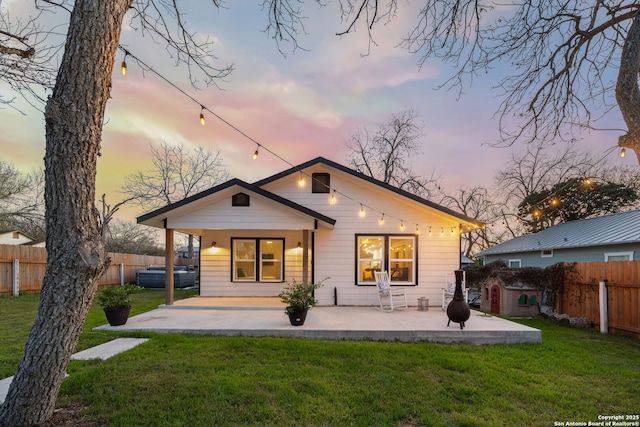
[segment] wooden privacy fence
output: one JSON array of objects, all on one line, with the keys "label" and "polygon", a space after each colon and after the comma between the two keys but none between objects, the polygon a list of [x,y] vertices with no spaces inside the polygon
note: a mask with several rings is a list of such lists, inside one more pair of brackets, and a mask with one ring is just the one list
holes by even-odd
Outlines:
[{"label": "wooden privacy fence", "polygon": [[[35,292],[40,291],[45,272],[47,257],[47,252],[45,248],[17,245],[0,245],[0,295],[15,295],[19,292]],[[165,257],[132,254],[110,253],[111,262],[106,272],[99,280],[99,285],[112,285],[124,282],[135,282],[137,271],[145,268],[150,265],[165,265]],[[181,258],[175,258],[174,265],[188,265],[194,261]]]},{"label": "wooden privacy fence", "polygon": [[[617,261],[615,262],[599,262],[575,263],[575,273],[567,275],[561,291],[557,296],[556,309],[557,313],[565,313],[572,317],[584,317],[589,319],[603,332],[614,332],[619,331],[632,332],[640,337],[640,261]],[[601,318],[601,313],[607,313],[604,323]]]}]

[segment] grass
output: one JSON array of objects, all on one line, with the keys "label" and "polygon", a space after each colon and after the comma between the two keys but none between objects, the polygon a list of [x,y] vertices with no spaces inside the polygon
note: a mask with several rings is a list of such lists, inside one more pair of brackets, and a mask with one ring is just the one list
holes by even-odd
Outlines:
[{"label": "grass", "polygon": [[[598,415],[637,414],[640,389],[640,340],[622,336],[602,335],[595,331],[563,328],[543,320],[533,319],[519,321],[543,331],[543,344],[478,346],[422,343],[402,343],[331,341],[277,338],[217,337],[164,334],[146,334],[150,341],[106,361],[72,361],[58,401],[59,406],[79,404],[87,408],[87,414],[114,426],[159,425],[175,426],[208,425],[235,425],[410,426],[548,426],[567,421],[598,421]],[[37,296],[26,295],[18,298],[0,298],[0,374],[11,375],[17,363],[36,309]],[[91,331],[92,327],[105,323],[104,315],[94,306],[88,318],[77,350],[109,340],[120,334]],[[134,312],[155,308],[162,300],[162,294],[147,291],[135,295]]]}]

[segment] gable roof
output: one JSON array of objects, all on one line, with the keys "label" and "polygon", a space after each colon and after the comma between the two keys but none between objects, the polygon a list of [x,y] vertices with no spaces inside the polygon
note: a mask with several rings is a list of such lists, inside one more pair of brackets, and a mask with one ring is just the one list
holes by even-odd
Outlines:
[{"label": "gable roof", "polygon": [[352,176],[370,183],[382,188],[400,195],[424,205],[442,212],[457,218],[465,222],[473,224],[477,228],[483,227],[484,223],[478,220],[459,213],[441,205],[432,202],[407,191],[399,188],[356,171],[352,169],[322,157],[316,158],[256,182],[253,184],[260,187],[267,184],[281,179],[291,175],[299,173],[303,170],[317,164],[323,164]]},{"label": "gable roof", "polygon": [[237,186],[288,207],[325,223],[331,226],[335,225],[336,220],[292,201],[265,190],[257,186],[248,183],[239,179],[235,178],[177,202],[168,205],[143,215],[137,218],[137,223],[145,223],[148,225],[159,227],[159,223],[163,222],[169,213],[179,208],[234,186]]},{"label": "gable roof", "polygon": [[634,210],[588,219],[571,221],[556,225],[537,233],[518,237],[479,252],[477,256],[493,255],[544,250],[562,249],[623,244],[640,242],[640,210]]}]

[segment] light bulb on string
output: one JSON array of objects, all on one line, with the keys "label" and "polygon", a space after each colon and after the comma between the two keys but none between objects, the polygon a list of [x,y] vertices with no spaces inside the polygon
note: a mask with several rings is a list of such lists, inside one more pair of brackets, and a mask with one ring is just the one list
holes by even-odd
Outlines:
[{"label": "light bulb on string", "polygon": [[417,223],[415,229],[415,234],[418,235],[419,233],[419,226]]},{"label": "light bulb on string", "polygon": [[361,203],[359,212],[358,214],[360,218],[364,218],[366,216],[366,212],[363,205]]},{"label": "light bulb on string", "polygon": [[429,226],[429,233],[428,231],[429,236],[432,236],[432,228],[433,227]]},{"label": "light bulb on string", "polygon": [[445,228],[441,227],[441,231],[440,234],[441,236],[444,235],[444,229]]},{"label": "light bulb on string", "polygon": [[621,157],[619,158],[624,158],[626,155],[626,149],[624,148],[622,148],[619,155]]},{"label": "light bulb on string", "polygon": [[204,106],[201,105],[201,112],[199,117],[201,125],[204,126],[206,123],[205,118],[203,113],[204,111]]},{"label": "light bulb on string", "polygon": [[121,72],[122,76],[126,76],[127,72],[127,68],[126,59],[127,54],[125,52],[125,57],[122,62],[121,65]]},{"label": "light bulb on string", "polygon": [[298,179],[298,187],[300,188],[304,188],[306,185],[305,178],[304,180],[304,176],[301,172]]},{"label": "light bulb on string", "polygon": [[335,191],[334,189],[329,199],[329,204],[331,205],[335,205],[337,203],[336,194],[335,196]]},{"label": "light bulb on string", "polygon": [[256,149],[253,154],[253,160],[256,160],[258,158],[259,152],[259,147],[261,146],[257,145]]},{"label": "light bulb on string", "polygon": [[401,221],[400,228],[401,231],[404,231],[405,229],[404,223],[402,219]]},{"label": "light bulb on string", "polygon": [[382,215],[378,222],[380,224],[378,225],[383,225],[384,223],[384,216],[385,216],[383,212]]}]

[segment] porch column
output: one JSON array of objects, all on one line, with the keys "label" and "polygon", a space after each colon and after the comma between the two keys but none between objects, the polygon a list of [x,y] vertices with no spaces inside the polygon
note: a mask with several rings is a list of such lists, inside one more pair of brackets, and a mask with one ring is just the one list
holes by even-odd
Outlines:
[{"label": "porch column", "polygon": [[174,243],[174,230],[166,227],[165,259],[165,305],[173,305],[174,299],[174,255],[173,251]]},{"label": "porch column", "polygon": [[302,280],[304,284],[309,284],[309,230],[303,230],[302,243],[303,250],[302,257]]}]

